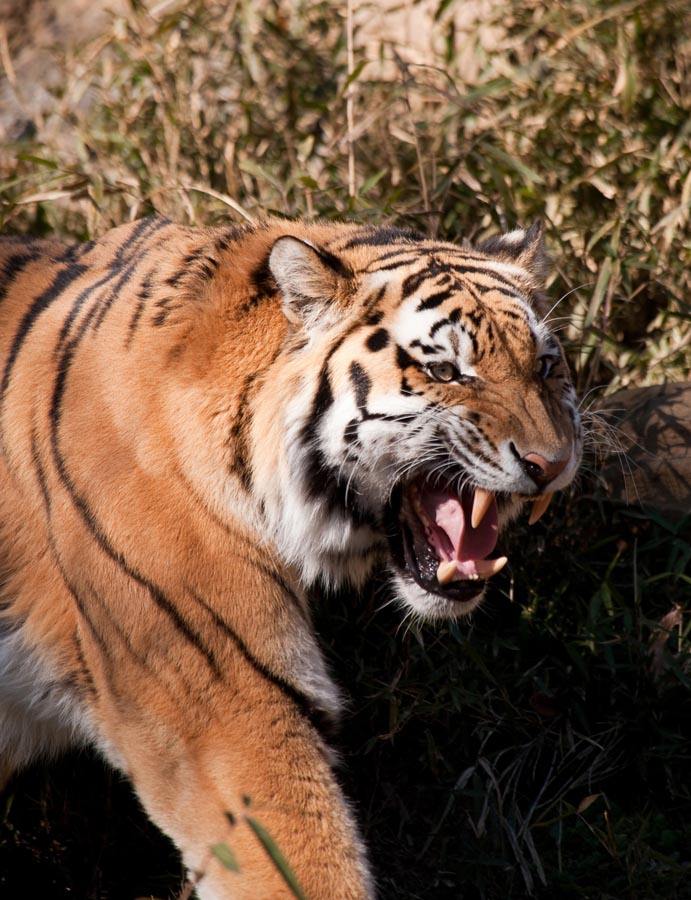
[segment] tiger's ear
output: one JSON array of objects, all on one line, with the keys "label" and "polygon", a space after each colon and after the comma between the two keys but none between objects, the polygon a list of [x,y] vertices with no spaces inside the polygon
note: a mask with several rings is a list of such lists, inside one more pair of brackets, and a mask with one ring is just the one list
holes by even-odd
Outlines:
[{"label": "tiger's ear", "polygon": [[269,257],[269,268],[281,291],[284,315],[294,324],[309,328],[326,324],[339,316],[338,298],[342,297],[344,281],[352,278],[352,273],[339,258],[304,239],[291,236],[282,236],[275,241]]},{"label": "tiger's ear", "polygon": [[526,270],[529,274],[536,289],[541,290],[545,288],[547,278],[551,269],[551,263],[546,248],[544,238],[544,229],[542,222],[538,220],[528,229],[518,229],[502,235],[488,239],[475,248],[481,252],[497,257],[501,260],[518,266]]}]

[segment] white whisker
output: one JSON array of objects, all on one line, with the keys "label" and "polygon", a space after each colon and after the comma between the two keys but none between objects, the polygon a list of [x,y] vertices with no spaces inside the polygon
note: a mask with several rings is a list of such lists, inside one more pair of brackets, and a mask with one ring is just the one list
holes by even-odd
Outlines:
[{"label": "white whisker", "polygon": [[553,305],[545,315],[542,320],[542,324],[550,325],[549,317],[556,307],[572,294],[581,289],[592,286],[595,283],[593,280],[585,282],[576,286],[559,297],[559,298]]}]

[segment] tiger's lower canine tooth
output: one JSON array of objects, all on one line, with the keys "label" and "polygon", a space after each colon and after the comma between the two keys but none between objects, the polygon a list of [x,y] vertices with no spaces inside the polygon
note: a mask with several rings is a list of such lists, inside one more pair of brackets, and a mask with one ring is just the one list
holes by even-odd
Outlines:
[{"label": "tiger's lower canine tooth", "polygon": [[494,493],[478,487],[474,491],[473,504],[471,514],[471,524],[473,528],[477,528],[483,519],[494,499]]},{"label": "tiger's lower canine tooth", "polygon": [[441,562],[437,570],[437,580],[442,585],[449,583],[452,580],[453,576],[456,572],[456,564],[452,561]]},{"label": "tiger's lower canine tooth", "polygon": [[477,560],[475,564],[477,572],[479,578],[484,580],[496,574],[504,568],[508,561],[507,557],[503,556],[496,559],[488,560]]},{"label": "tiger's lower canine tooth", "polygon": [[534,500],[533,505],[529,519],[529,525],[535,524],[542,516],[548,507],[552,499],[553,495],[552,493],[546,493],[539,496]]}]

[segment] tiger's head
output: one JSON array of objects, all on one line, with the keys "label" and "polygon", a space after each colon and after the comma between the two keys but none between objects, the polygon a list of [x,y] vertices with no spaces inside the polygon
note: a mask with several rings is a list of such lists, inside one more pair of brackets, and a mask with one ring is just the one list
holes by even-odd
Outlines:
[{"label": "tiger's head", "polygon": [[548,307],[542,292],[546,263],[541,226],[535,225],[468,249],[389,229],[325,226],[279,237],[272,242],[267,264],[289,326],[280,350],[258,388],[252,421],[253,477],[268,532],[282,557],[300,568],[304,580],[363,582],[377,560],[386,559],[400,600],[423,618],[445,618],[466,615],[480,603],[487,580],[507,562],[495,551],[499,534],[525,503],[532,504],[532,519],[541,515],[554,492],[570,484],[579,464],[582,442],[575,395],[560,345],[546,321]]}]

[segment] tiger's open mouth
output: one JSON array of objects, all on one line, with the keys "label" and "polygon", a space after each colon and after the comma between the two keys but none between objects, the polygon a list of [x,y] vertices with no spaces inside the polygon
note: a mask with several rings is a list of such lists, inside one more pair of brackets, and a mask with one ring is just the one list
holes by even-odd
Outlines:
[{"label": "tiger's open mouth", "polygon": [[441,596],[450,601],[468,601],[482,593],[486,579],[500,571],[508,560],[503,556],[489,559],[497,544],[499,525],[499,510],[496,495],[485,490],[466,486],[459,493],[453,488],[423,476],[417,478],[400,491],[397,504],[398,532],[392,543],[393,558],[396,565],[426,591]]},{"label": "tiger's open mouth", "polygon": [[526,502],[532,504],[529,520],[530,526],[540,519],[550,504],[552,493],[527,495],[515,494],[499,494],[467,485],[459,492],[452,486],[423,474],[404,486],[400,486],[392,499],[391,511],[395,520],[391,524],[389,541],[394,563],[404,576],[412,579],[424,590],[450,601],[468,602],[477,598],[483,593],[485,580],[501,571],[508,561],[505,556],[489,557],[495,549],[498,540],[500,512],[503,508],[511,516],[518,504]]}]

